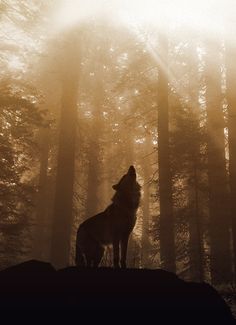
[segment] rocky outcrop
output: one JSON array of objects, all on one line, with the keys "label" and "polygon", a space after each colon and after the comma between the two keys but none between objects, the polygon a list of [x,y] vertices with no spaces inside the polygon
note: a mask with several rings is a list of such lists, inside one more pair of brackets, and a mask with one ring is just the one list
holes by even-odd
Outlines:
[{"label": "rocky outcrop", "polygon": [[171,321],[184,320],[202,323],[213,321],[228,324],[234,324],[234,320],[228,306],[214,288],[207,284],[187,282],[180,279],[174,274],[161,270],[127,269],[112,269],[108,268],[88,269],[79,269],[72,267],[56,271],[50,264],[36,261],[30,261],[9,268],[0,272],[0,320],[77,320],[86,321],[97,320],[148,321]]}]

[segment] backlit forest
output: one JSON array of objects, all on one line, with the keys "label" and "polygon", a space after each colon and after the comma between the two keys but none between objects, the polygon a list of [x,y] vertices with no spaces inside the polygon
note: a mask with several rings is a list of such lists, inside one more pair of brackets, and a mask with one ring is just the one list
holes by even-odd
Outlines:
[{"label": "backlit forest", "polygon": [[[60,0],[1,0],[0,5],[0,245],[0,269],[31,259],[48,261],[58,268],[74,264],[76,232],[80,223],[108,206],[114,193],[112,188],[131,165],[135,165],[142,196],[135,228],[129,240],[128,267],[139,268],[161,268],[175,272],[185,279],[210,281],[214,284],[234,283],[236,275],[236,22],[236,3],[230,0],[201,1],[171,0],[104,1]],[[112,266],[112,250],[108,247],[101,264],[105,266]]]}]

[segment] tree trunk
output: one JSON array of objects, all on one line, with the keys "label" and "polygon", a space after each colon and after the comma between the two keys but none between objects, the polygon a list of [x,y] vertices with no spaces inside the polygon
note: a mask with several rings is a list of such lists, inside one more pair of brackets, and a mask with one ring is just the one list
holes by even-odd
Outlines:
[{"label": "tree trunk", "polygon": [[191,184],[189,184],[189,206],[190,210],[189,223],[189,227],[190,237],[189,241],[190,259],[190,272],[192,281],[203,281],[204,277],[203,265],[203,261],[202,234],[200,221],[199,204],[199,193],[198,186],[199,180],[197,162],[193,163],[192,170],[193,174],[192,177]]},{"label": "tree trunk", "polygon": [[202,235],[199,196],[200,160],[200,140],[199,127],[200,121],[199,92],[200,81],[199,78],[198,64],[199,60],[197,56],[196,42],[192,41],[190,44],[190,51],[189,55],[192,59],[189,71],[189,97],[190,115],[191,145],[189,149],[189,180],[188,184],[189,204],[189,209],[190,213],[189,218],[189,248],[190,268],[190,272],[192,281],[203,281],[204,276],[203,263],[203,240]]},{"label": "tree trunk", "polygon": [[221,86],[220,47],[214,44],[210,44],[212,50],[208,50],[206,64],[206,95],[207,117],[207,134],[208,168],[209,190],[210,233],[211,253],[210,261],[211,263],[211,276],[213,284],[228,283],[231,279],[230,237],[229,234],[229,218],[227,180],[225,152],[224,125],[224,121],[221,100]]},{"label": "tree trunk", "polygon": [[172,184],[170,164],[169,141],[169,114],[168,91],[168,75],[167,68],[168,46],[167,40],[161,37],[160,42],[160,56],[163,64],[159,67],[158,86],[158,153],[159,175],[159,184],[160,206],[160,256],[163,269],[174,272],[176,271],[175,258],[175,243],[174,226],[173,213],[172,190]]},{"label": "tree trunk", "polygon": [[88,158],[89,162],[88,171],[87,195],[86,206],[86,218],[88,218],[92,216],[97,213],[99,212],[97,210],[98,206],[98,199],[97,194],[99,183],[98,175],[99,173],[99,163],[98,159],[99,153],[99,144],[94,143],[90,143],[89,153]]},{"label": "tree trunk", "polygon": [[236,122],[236,95],[235,91],[236,79],[236,69],[235,65],[236,47],[233,48],[233,43],[226,45],[226,62],[227,76],[226,74],[227,82],[227,90],[228,112],[228,130],[229,152],[229,169],[230,191],[230,208],[232,229],[233,243],[234,265],[234,277],[236,282],[236,128],[235,130]]},{"label": "tree trunk", "polygon": [[88,174],[88,186],[86,210],[86,218],[90,217],[96,213],[98,213],[99,204],[98,199],[98,193],[99,183],[101,171],[101,142],[104,130],[103,115],[103,106],[105,94],[104,93],[103,75],[104,71],[103,66],[103,52],[100,48],[96,53],[96,58],[93,59],[96,60],[95,71],[95,75],[93,87],[93,122],[92,129],[90,135],[90,140],[88,158],[89,163]]},{"label": "tree trunk", "polygon": [[146,160],[143,169],[144,184],[143,187],[143,212],[142,233],[142,265],[145,269],[146,268],[148,267],[149,257],[149,247],[150,249],[149,240],[149,232],[150,206],[150,192],[149,187],[150,185],[148,181],[150,176],[148,168],[150,166],[149,162],[149,158],[147,162]]},{"label": "tree trunk", "polygon": [[[129,238],[127,256],[127,261],[128,266],[132,268],[139,267],[138,263],[139,261],[140,251],[138,246],[137,245],[133,232],[132,232]],[[130,132],[127,136],[126,141],[126,152],[124,157],[125,167],[125,171],[127,170],[130,165],[134,165],[135,163],[135,151],[133,138],[131,133]]]},{"label": "tree trunk", "polygon": [[40,139],[40,163],[39,184],[39,188],[37,202],[36,218],[36,222],[33,241],[34,239],[33,254],[34,258],[40,260],[48,260],[49,247],[47,245],[47,238],[46,234],[48,230],[49,226],[48,218],[49,205],[48,198],[49,194],[48,189],[48,177],[47,173],[48,167],[49,145],[49,141],[50,137],[49,134],[50,130],[47,128],[42,128],[39,135]]},{"label": "tree trunk", "polygon": [[57,166],[56,187],[55,195],[54,218],[54,222],[52,240],[52,249],[51,256],[53,264],[57,267],[64,267],[69,264],[71,231],[73,219],[73,192],[74,176],[75,154],[76,121],[77,119],[77,103],[78,81],[78,72],[79,68],[78,63],[79,61],[75,43],[72,38],[68,42],[67,52],[65,60],[65,69],[63,78],[62,91],[61,118],[59,136],[59,142]]}]

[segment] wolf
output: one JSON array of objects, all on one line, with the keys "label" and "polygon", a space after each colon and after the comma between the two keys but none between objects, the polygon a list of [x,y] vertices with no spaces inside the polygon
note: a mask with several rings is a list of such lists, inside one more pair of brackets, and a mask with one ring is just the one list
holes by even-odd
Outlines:
[{"label": "wolf", "polygon": [[128,241],[130,235],[136,223],[136,213],[139,206],[141,193],[141,187],[136,179],[136,171],[134,166],[130,166],[127,173],[122,177],[118,183],[112,186],[115,191],[111,204],[102,212],[84,221],[78,228],[76,240],[76,256],[75,260],[77,267],[98,267],[104,254],[105,247],[108,245],[112,245],[113,249],[113,266],[117,268],[121,267],[126,269],[126,261]]}]

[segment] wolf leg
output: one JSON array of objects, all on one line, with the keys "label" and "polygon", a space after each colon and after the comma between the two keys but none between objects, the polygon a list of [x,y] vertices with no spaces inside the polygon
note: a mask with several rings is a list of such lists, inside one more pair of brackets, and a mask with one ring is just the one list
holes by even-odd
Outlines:
[{"label": "wolf leg", "polygon": [[84,254],[83,255],[83,250],[81,248],[81,242],[80,233],[78,229],[76,240],[76,246],[75,259],[75,263],[77,267],[84,267],[86,266],[86,262]]},{"label": "wolf leg", "polygon": [[86,266],[86,262],[83,254],[79,246],[76,246],[76,250],[75,263],[77,267],[84,267]]},{"label": "wolf leg", "polygon": [[104,247],[98,244],[96,249],[96,253],[93,260],[93,265],[94,267],[98,267],[104,254],[104,249],[105,251]]},{"label": "wolf leg", "polygon": [[84,250],[85,258],[87,263],[87,267],[98,267],[99,264],[102,258],[104,253],[104,249],[102,245],[94,239],[90,237],[87,238],[86,246]]},{"label": "wolf leg", "polygon": [[126,268],[126,263],[127,251],[128,241],[129,235],[126,235],[122,237],[121,242],[121,266],[122,268]]},{"label": "wolf leg", "polygon": [[118,239],[114,239],[113,242],[113,264],[114,268],[118,268],[120,267],[119,262],[119,241]]}]

